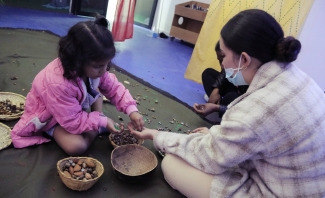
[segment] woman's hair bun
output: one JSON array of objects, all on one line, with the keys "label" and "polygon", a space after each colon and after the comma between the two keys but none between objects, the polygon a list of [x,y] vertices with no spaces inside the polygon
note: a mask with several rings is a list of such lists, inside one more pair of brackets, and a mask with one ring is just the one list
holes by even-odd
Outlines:
[{"label": "woman's hair bun", "polygon": [[275,60],[281,62],[288,63],[292,62],[296,60],[301,49],[301,45],[300,41],[291,36],[288,36],[288,37],[280,39],[278,43],[277,43],[275,55]]},{"label": "woman's hair bun", "polygon": [[108,24],[109,24],[107,20],[104,16],[98,15],[96,17],[95,24],[101,25],[102,26],[106,28],[108,28]]}]

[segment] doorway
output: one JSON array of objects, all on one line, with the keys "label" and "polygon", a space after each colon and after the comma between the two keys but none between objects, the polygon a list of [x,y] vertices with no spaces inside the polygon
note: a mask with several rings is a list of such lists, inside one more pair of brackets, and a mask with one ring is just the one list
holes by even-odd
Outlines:
[{"label": "doorway", "polygon": [[156,9],[158,0],[137,0],[135,9],[134,14],[134,24],[150,29],[151,29],[153,21],[155,14]]}]

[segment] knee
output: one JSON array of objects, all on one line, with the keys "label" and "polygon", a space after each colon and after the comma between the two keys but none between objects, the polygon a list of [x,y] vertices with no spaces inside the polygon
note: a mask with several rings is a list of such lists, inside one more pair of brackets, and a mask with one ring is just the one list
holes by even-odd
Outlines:
[{"label": "knee", "polygon": [[79,156],[83,154],[87,151],[88,147],[89,146],[85,143],[87,142],[77,141],[73,141],[69,143],[69,145],[62,149],[69,155],[74,156]]},{"label": "knee", "polygon": [[206,76],[210,76],[212,72],[213,73],[215,70],[211,68],[209,68],[205,69],[202,73],[202,79],[206,77]]},{"label": "knee", "polygon": [[173,157],[174,156],[170,154],[166,154],[161,163],[161,168],[166,182],[174,189],[176,188],[173,185],[171,175],[173,175],[172,170],[172,165],[171,167],[170,163]]}]

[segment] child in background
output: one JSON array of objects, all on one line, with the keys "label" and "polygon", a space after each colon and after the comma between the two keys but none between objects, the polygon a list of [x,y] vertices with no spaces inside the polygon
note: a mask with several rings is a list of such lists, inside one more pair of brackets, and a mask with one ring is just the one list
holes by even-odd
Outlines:
[{"label": "child in background", "polygon": [[203,71],[202,76],[202,81],[204,89],[205,89],[206,95],[204,96],[207,103],[203,104],[199,104],[195,103],[193,107],[196,112],[204,116],[206,116],[214,112],[219,112],[219,118],[221,118],[227,109],[227,105],[246,92],[248,88],[248,85],[244,85],[236,86],[227,80],[225,70],[222,65],[223,57],[224,56],[221,51],[219,40],[215,47],[215,51],[219,62],[221,67],[221,71],[220,72],[212,68],[208,68]]},{"label": "child in background", "polygon": [[[81,155],[87,150],[97,135],[103,131],[116,132],[123,130],[123,125],[119,129],[117,124],[112,119],[105,116],[102,112],[103,95],[110,99],[111,103],[115,105],[118,110],[129,115],[131,122],[141,131],[144,124],[143,118],[137,111],[136,102],[125,87],[117,79],[115,75],[107,72],[114,57],[116,52],[112,35],[108,28],[108,22],[104,17],[98,16],[95,21],[79,22],[70,29],[67,35],[61,38],[59,42],[59,56],[46,66],[43,70],[38,73],[33,82],[32,87],[26,98],[25,109],[24,113],[19,121],[14,127],[11,133],[12,142],[15,148],[21,148],[51,141],[41,135],[43,131],[52,137],[65,152],[70,155]],[[90,108],[91,112],[86,112]]]}]

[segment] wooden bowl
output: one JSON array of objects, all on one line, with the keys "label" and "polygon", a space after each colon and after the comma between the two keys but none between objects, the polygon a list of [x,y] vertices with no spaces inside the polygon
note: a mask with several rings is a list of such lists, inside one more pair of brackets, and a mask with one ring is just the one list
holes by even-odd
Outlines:
[{"label": "wooden bowl", "polygon": [[134,183],[142,181],[146,179],[151,175],[158,165],[158,161],[154,153],[145,147],[139,145],[133,144],[124,145],[117,147],[112,151],[111,156],[111,160],[112,166],[115,172],[119,178],[125,181]]},{"label": "wooden bowl", "polygon": [[[73,190],[79,191],[83,191],[87,190],[93,186],[99,179],[102,175],[104,171],[103,165],[97,160],[93,158],[87,157],[70,157],[58,161],[57,164],[57,169],[60,177],[63,183],[69,188]],[[62,170],[64,166],[69,160],[74,159],[74,158],[86,160],[86,159],[90,159],[95,165],[95,169],[97,173],[97,177],[87,180],[82,180],[74,179],[70,176],[66,175]]]},{"label": "wooden bowl", "polygon": [[[124,143],[120,145],[116,144],[113,140],[113,137],[116,135],[126,134],[127,135],[131,135],[129,130],[127,129],[126,128],[123,132],[119,133],[110,133],[110,135],[108,137],[110,142],[114,148],[118,147],[122,145],[131,144],[129,143]],[[134,144],[140,145],[144,143],[144,140],[143,139],[139,139],[135,137],[134,137],[137,141],[138,142]]]}]

